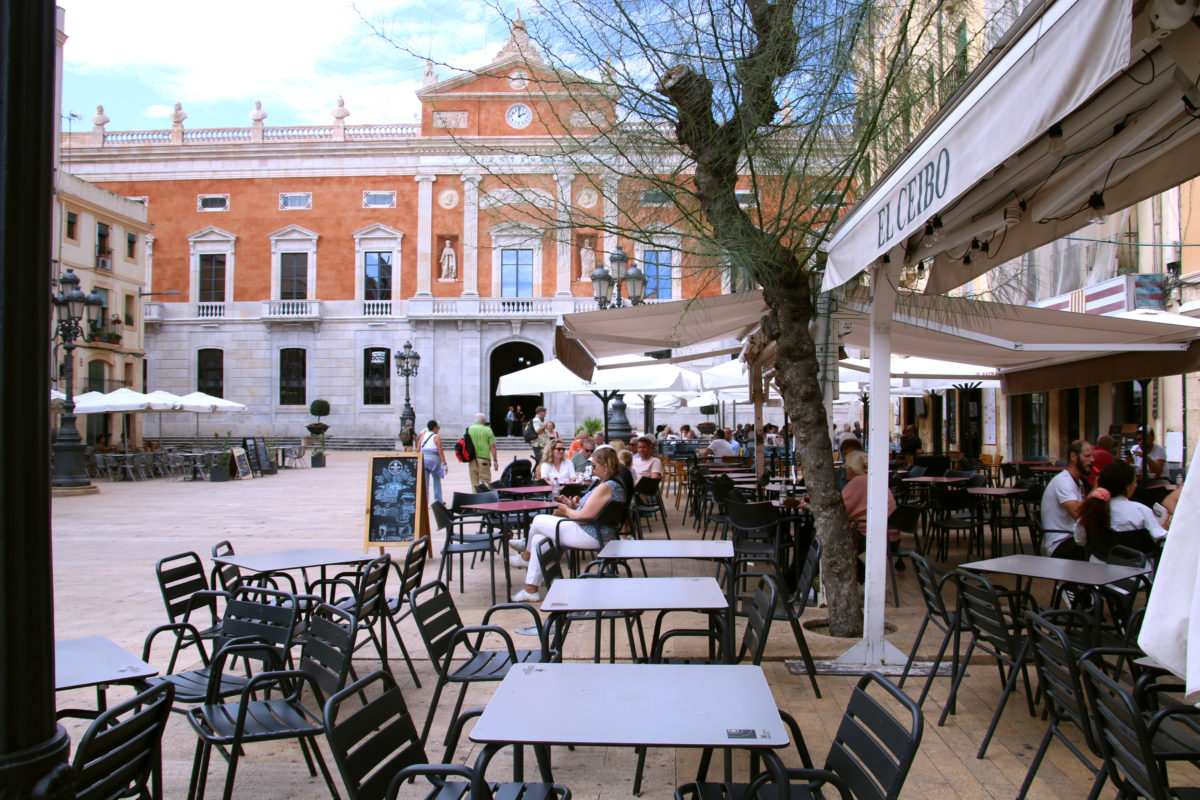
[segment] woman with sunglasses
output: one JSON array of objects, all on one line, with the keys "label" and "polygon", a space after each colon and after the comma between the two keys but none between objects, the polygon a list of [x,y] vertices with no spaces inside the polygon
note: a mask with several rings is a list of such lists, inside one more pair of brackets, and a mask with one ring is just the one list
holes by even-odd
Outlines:
[{"label": "woman with sunglasses", "polygon": [[546,449],[538,466],[537,476],[550,483],[554,488],[556,493],[561,484],[576,481],[576,473],[573,463],[566,456],[566,445],[560,440],[552,441],[552,446]]}]

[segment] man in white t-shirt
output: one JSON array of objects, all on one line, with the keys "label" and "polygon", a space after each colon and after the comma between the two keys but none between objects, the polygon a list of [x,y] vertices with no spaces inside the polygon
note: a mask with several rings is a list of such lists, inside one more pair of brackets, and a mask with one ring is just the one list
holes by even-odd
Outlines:
[{"label": "man in white t-shirt", "polygon": [[1077,439],[1068,446],[1068,466],[1049,482],[1043,494],[1041,505],[1041,523],[1043,531],[1042,551],[1048,556],[1078,560],[1087,560],[1087,550],[1075,542],[1073,535],[1074,525],[1084,498],[1084,482],[1093,465],[1093,449],[1090,443]]},{"label": "man in white t-shirt", "polygon": [[718,428],[714,433],[713,438],[709,446],[703,453],[718,459],[735,456],[735,452],[730,444],[726,439],[724,430]]},{"label": "man in white t-shirt", "polygon": [[632,470],[637,481],[645,477],[656,478],[661,478],[664,470],[661,460],[654,455],[654,446],[652,437],[647,435],[639,438],[636,443],[636,451],[632,460]]},{"label": "man in white t-shirt", "polygon": [[1140,428],[1136,434],[1137,444],[1132,447],[1126,460],[1134,464],[1138,475],[1142,476],[1142,455],[1144,451],[1148,452],[1145,474],[1147,478],[1160,478],[1165,472],[1167,455],[1163,446],[1155,442],[1155,432],[1153,428]]}]

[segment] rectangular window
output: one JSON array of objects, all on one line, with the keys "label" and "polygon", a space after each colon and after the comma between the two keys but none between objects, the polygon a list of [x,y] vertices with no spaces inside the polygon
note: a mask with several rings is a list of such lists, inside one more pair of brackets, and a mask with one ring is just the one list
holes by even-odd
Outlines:
[{"label": "rectangular window", "polygon": [[77,213],[68,211],[66,214],[66,226],[65,235],[67,239],[76,240],[78,236],[77,227]]},{"label": "rectangular window", "polygon": [[289,348],[280,350],[280,405],[306,405],[306,351],[299,348]]},{"label": "rectangular window", "polygon": [[364,301],[387,301],[392,299],[392,252],[365,252],[364,257]]},{"label": "rectangular window", "polygon": [[100,297],[102,301],[102,311],[99,317],[100,321],[98,325],[92,325],[91,331],[93,332],[105,328],[110,317],[109,312],[110,305],[109,298],[109,292],[107,288],[93,287],[92,291]]},{"label": "rectangular window", "polygon": [[739,206],[751,206],[757,204],[757,193],[749,190],[739,190],[734,193]]},{"label": "rectangular window", "polygon": [[501,297],[533,297],[533,249],[504,249],[501,253]]},{"label": "rectangular window", "polygon": [[311,192],[301,192],[297,193],[279,193],[279,210],[311,210],[312,206],[312,196]]},{"label": "rectangular window", "polygon": [[229,202],[230,198],[229,194],[208,195],[203,194],[198,196],[197,201],[197,210],[201,212],[223,212],[229,210]]},{"label": "rectangular window", "polygon": [[219,349],[200,349],[197,355],[197,390],[215,397],[223,398],[223,351]]},{"label": "rectangular window", "polygon": [[135,295],[126,294],[124,297],[124,326],[131,327],[135,324],[134,314],[135,302]]},{"label": "rectangular window", "polygon": [[225,276],[226,254],[200,254],[199,259],[199,303],[225,302]]},{"label": "rectangular window", "polygon": [[646,277],[645,299],[667,300],[672,299],[672,286],[671,251],[665,250],[646,250],[643,255],[642,269]]},{"label": "rectangular window", "polygon": [[641,198],[642,205],[666,205],[670,199],[668,195],[664,190],[658,189],[651,189],[642,191]]},{"label": "rectangular window", "polygon": [[308,274],[307,253],[282,253],[280,257],[280,300],[302,300],[307,299],[307,280]]},{"label": "rectangular window", "polygon": [[126,242],[126,258],[131,259],[135,258],[136,254],[136,244],[137,238],[135,233],[127,233]]},{"label": "rectangular window", "polygon": [[365,405],[385,405],[390,404],[390,352],[384,348],[369,348],[364,351],[363,393]]},{"label": "rectangular window", "polygon": [[396,208],[396,191],[364,191],[362,199],[362,208]]},{"label": "rectangular window", "polygon": [[111,248],[109,240],[109,227],[103,223],[97,223],[96,230],[96,269],[111,270]]}]

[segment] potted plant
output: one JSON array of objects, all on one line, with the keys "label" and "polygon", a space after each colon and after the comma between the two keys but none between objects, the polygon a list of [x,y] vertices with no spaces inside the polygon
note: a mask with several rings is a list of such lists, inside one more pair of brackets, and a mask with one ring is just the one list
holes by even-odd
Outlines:
[{"label": "potted plant", "polygon": [[273,438],[267,438],[265,442],[267,449],[268,457],[266,463],[261,465],[264,475],[272,475],[277,473],[278,467],[275,457],[277,444]]},{"label": "potted plant", "polygon": [[323,433],[316,436],[316,443],[314,444],[311,459],[311,466],[315,468],[322,468],[326,466],[325,445],[325,436]]},{"label": "potted plant", "polygon": [[310,405],[310,413],[317,418],[317,422],[305,426],[312,436],[317,437],[323,436],[330,426],[320,421],[321,417],[326,416],[330,414],[330,405],[328,401],[323,399],[314,399]]},{"label": "potted plant", "polygon": [[[715,432],[717,426],[715,422],[707,420],[696,426],[698,431],[703,435],[710,436]],[[717,413],[717,408],[714,404],[700,407],[700,412],[706,416],[710,416]]]},{"label": "potted plant", "polygon": [[217,482],[229,481],[232,476],[232,453],[229,447],[231,432],[227,431],[222,441],[219,434],[214,433],[214,442],[217,452],[213,460],[213,464],[210,468],[210,482]]}]

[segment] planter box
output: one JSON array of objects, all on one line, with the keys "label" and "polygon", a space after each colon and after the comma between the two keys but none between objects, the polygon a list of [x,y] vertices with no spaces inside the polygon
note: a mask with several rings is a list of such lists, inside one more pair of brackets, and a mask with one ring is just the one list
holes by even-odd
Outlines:
[{"label": "planter box", "polygon": [[326,466],[326,454],[313,454],[311,457],[311,466],[314,468],[322,468]]},{"label": "planter box", "polygon": [[231,480],[228,466],[214,466],[210,468],[210,482],[225,482]]}]

